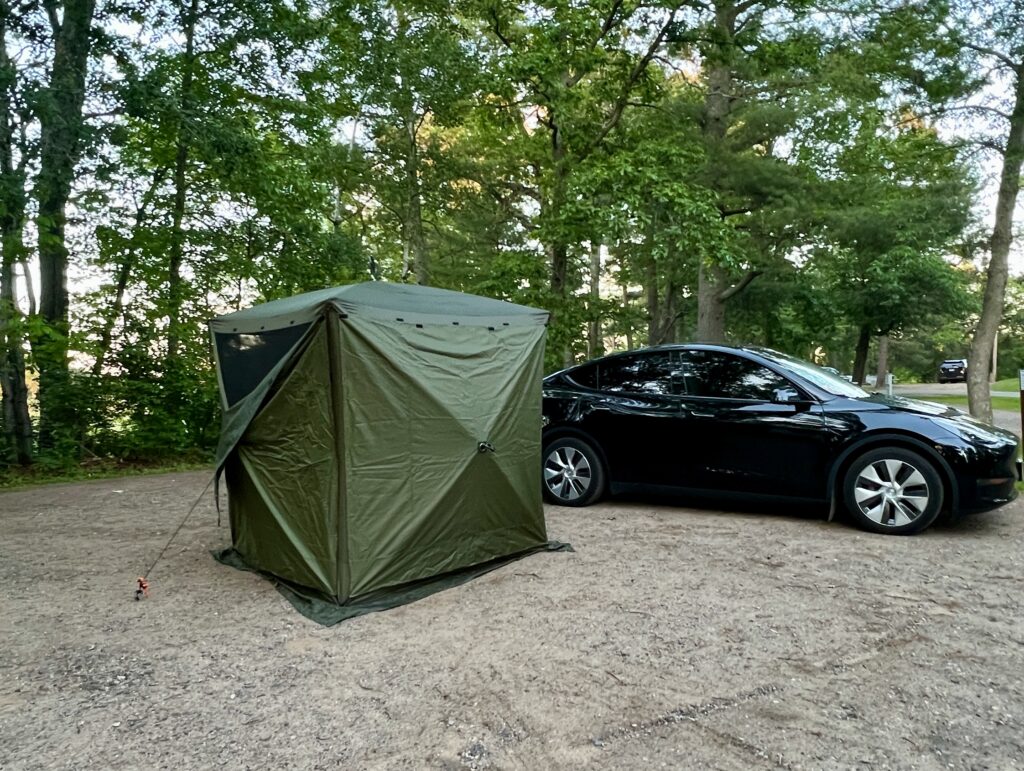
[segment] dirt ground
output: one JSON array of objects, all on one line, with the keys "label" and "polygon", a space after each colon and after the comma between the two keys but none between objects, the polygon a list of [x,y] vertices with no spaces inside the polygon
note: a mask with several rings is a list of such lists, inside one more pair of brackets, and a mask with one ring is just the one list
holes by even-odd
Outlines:
[{"label": "dirt ground", "polygon": [[577,552],[537,554],[412,605],[322,628],[298,615],[265,579],[217,564],[208,551],[226,544],[208,495],[152,574],[152,598],[133,602],[134,578],[157,553],[207,480],[194,473],[45,487],[0,496],[0,768],[276,768],[607,768],[828,769],[836,768],[1007,769],[1024,766],[1024,512],[1019,504],[911,538],[872,536],[806,511],[725,512],[652,502],[613,502],[584,510],[548,509],[549,534],[572,543]]}]

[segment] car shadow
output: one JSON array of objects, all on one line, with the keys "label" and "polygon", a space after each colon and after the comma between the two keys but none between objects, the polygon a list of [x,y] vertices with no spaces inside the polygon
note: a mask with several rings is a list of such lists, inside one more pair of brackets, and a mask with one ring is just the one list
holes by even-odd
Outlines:
[{"label": "car shadow", "polygon": [[[816,520],[824,522],[828,519],[829,507],[823,503],[777,499],[758,499],[689,491],[639,489],[615,492],[604,498],[607,502],[619,505],[654,506],[695,510],[708,515],[753,514],[803,520]],[[964,515],[953,519],[941,518],[923,532],[938,535],[958,535],[964,537],[987,537],[1006,530],[1009,525],[1002,513],[1007,508],[1024,507],[1024,499],[992,511]],[[844,509],[836,513],[834,520],[859,532],[863,532]]]},{"label": "car shadow", "polygon": [[646,490],[642,491],[616,492],[605,499],[618,504],[628,503],[694,509],[710,514],[732,514],[737,513],[787,517],[791,518],[813,520],[825,520],[828,516],[828,507],[821,503],[800,501],[735,498],[718,494],[704,494],[692,492]]},{"label": "car shadow", "polygon": [[1007,529],[1007,520],[1001,515],[1002,509],[970,514],[952,519],[941,519],[931,526],[929,530],[936,533],[951,534],[958,534],[966,536],[985,536]]}]

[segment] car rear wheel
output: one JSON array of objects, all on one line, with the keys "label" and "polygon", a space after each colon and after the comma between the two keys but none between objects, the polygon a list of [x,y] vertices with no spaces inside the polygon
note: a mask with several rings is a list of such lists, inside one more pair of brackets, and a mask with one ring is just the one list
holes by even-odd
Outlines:
[{"label": "car rear wheel", "polygon": [[604,492],[605,474],[601,460],[595,449],[585,441],[572,437],[564,437],[555,440],[546,445],[543,452],[543,489],[546,500],[559,505],[579,507],[588,505],[598,500]]},{"label": "car rear wheel", "polygon": [[917,453],[900,448],[883,448],[868,452],[856,459],[848,469],[844,482],[844,495],[846,506],[858,525],[865,529],[884,534],[907,535],[919,532],[933,523],[941,511],[944,491],[941,479],[933,464]]}]

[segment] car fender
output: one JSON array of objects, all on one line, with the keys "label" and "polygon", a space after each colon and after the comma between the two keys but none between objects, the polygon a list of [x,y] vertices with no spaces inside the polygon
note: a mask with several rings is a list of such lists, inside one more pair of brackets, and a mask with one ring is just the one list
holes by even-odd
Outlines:
[{"label": "car fender", "polygon": [[873,445],[883,445],[888,442],[913,448],[934,464],[947,483],[950,496],[950,506],[952,511],[957,511],[959,506],[959,497],[954,472],[946,460],[932,447],[917,437],[901,433],[881,431],[860,436],[835,459],[830,470],[827,485],[827,498],[830,502],[829,522],[833,520],[840,504],[840,497],[837,493],[837,484],[839,471],[850,458]]}]

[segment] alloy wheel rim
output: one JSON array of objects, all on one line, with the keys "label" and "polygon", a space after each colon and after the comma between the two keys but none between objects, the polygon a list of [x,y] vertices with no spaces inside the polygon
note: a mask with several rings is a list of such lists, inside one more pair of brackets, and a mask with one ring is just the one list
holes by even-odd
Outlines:
[{"label": "alloy wheel rim", "polygon": [[559,499],[569,501],[576,500],[587,492],[592,482],[592,468],[586,456],[575,448],[567,446],[553,450],[545,460],[544,471],[544,480],[550,492]]},{"label": "alloy wheel rim", "polygon": [[883,459],[871,463],[860,472],[855,483],[854,496],[861,513],[874,523],[888,527],[900,527],[911,523],[924,514],[930,499],[930,493],[927,481],[919,469],[904,460],[896,459]]}]

